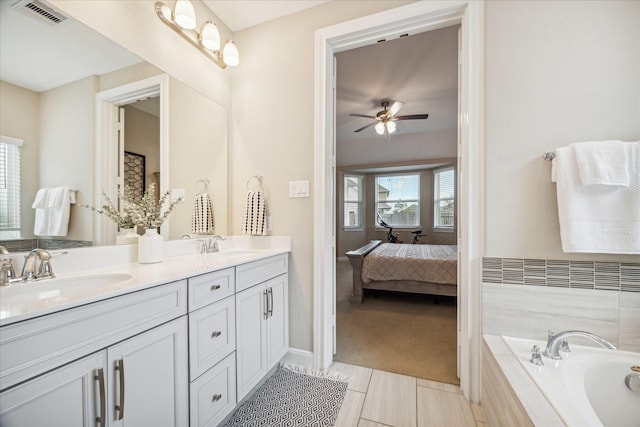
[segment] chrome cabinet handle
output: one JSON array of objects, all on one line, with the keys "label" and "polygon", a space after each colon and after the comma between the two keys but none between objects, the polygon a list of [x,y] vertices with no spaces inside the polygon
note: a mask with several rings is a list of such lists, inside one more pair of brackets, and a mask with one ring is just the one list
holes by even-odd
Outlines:
[{"label": "chrome cabinet handle", "polygon": [[211,337],[214,338],[218,337],[223,333],[220,331],[214,331],[213,333],[212,331]]},{"label": "chrome cabinet handle", "polygon": [[267,319],[268,317],[268,293],[266,289],[264,292],[263,290],[264,302],[264,319]]},{"label": "chrome cabinet handle", "polygon": [[268,290],[268,312],[269,316],[273,317],[273,290],[274,289],[270,288]]},{"label": "chrome cabinet handle", "polygon": [[102,368],[96,370],[96,374],[94,376],[94,380],[98,380],[99,394],[99,403],[100,413],[95,420],[99,427],[105,427],[105,423],[106,417],[105,413],[106,399],[105,383],[104,378],[104,372]]},{"label": "chrome cabinet handle", "polygon": [[213,291],[217,290],[221,288],[221,285],[215,284],[213,285],[211,285],[210,290]]},{"label": "chrome cabinet handle", "polygon": [[114,369],[119,372],[119,394],[120,392],[119,401],[119,405],[115,405],[115,410],[119,411],[118,420],[122,420],[124,415],[125,388],[124,385],[124,360],[120,359],[119,361],[116,361],[116,365]]},{"label": "chrome cabinet handle", "polygon": [[214,394],[212,398],[212,402],[214,402],[219,401],[222,397],[222,395],[220,394]]}]

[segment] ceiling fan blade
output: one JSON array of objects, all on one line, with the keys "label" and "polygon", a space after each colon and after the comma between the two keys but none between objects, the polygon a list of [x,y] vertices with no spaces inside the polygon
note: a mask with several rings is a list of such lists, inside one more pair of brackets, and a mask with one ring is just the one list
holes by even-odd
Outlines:
[{"label": "ceiling fan blade", "polygon": [[395,119],[398,120],[410,120],[423,119],[427,119],[429,115],[427,114],[414,114],[416,115],[412,115],[396,116]]},{"label": "ceiling fan blade", "polygon": [[395,101],[391,106],[388,111],[389,115],[391,116],[395,116],[405,103],[401,101]]},{"label": "ceiling fan blade", "polygon": [[377,123],[372,123],[368,124],[354,131],[355,132],[359,132],[365,129],[375,125]]},{"label": "ceiling fan blade", "polygon": [[375,116],[360,114],[349,114],[350,117],[359,117],[375,119],[376,118]]}]

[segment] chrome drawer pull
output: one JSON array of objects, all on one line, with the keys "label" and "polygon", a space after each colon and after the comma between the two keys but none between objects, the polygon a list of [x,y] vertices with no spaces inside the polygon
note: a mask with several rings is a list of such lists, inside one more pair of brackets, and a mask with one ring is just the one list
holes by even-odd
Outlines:
[{"label": "chrome drawer pull", "polygon": [[212,402],[220,401],[219,400],[223,397],[222,396],[221,394],[214,394],[212,398]]},{"label": "chrome drawer pull", "polygon": [[213,333],[212,331],[211,337],[214,338],[218,337],[223,334],[222,333],[221,331],[214,331]]},{"label": "chrome drawer pull", "polygon": [[221,286],[217,284],[213,285],[212,284],[210,290],[213,291],[217,290],[221,288]]},{"label": "chrome drawer pull", "polygon": [[102,368],[99,369],[98,368],[94,377],[94,380],[98,381],[99,391],[99,401],[100,415],[96,417],[95,421],[101,427],[105,427],[106,416],[105,411],[106,402],[105,401],[105,395],[106,393],[105,388],[104,373]]},{"label": "chrome drawer pull", "polygon": [[115,410],[119,411],[119,414],[117,420],[122,420],[124,415],[125,390],[124,379],[124,360],[123,359],[116,361],[116,365],[114,369],[119,372],[119,390],[120,394],[119,399],[119,405],[115,405]]}]

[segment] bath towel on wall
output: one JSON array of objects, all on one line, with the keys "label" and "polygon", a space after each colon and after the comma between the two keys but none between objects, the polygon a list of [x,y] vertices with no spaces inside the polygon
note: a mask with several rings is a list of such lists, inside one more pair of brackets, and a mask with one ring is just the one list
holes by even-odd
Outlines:
[{"label": "bath towel on wall", "polygon": [[214,231],[214,219],[211,199],[208,193],[201,193],[195,195],[194,207],[192,215],[192,225],[191,232],[194,234],[212,234]]},{"label": "bath towel on wall", "polygon": [[266,235],[266,210],[264,197],[262,191],[257,191],[253,192],[249,191],[246,197],[246,206],[243,215],[242,228],[241,233],[253,235]]},{"label": "bath towel on wall", "polygon": [[556,182],[558,209],[562,246],[564,252],[640,254],[640,142],[624,142],[616,141],[616,144],[604,144],[606,155],[602,155],[602,144],[595,153],[593,143],[579,143],[557,149],[552,168],[552,181]]},{"label": "bath towel on wall", "polygon": [[53,188],[44,188],[39,190],[32,205],[35,210],[34,234],[37,236],[55,236],[62,237],[67,235],[70,215],[70,204],[74,201],[71,196],[73,192],[66,187],[57,187]]}]

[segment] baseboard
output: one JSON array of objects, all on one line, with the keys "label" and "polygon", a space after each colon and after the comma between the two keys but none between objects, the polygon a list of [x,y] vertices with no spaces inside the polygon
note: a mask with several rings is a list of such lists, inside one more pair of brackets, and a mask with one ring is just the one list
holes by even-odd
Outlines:
[{"label": "baseboard", "polygon": [[309,351],[292,348],[290,348],[286,355],[283,357],[282,361],[289,364],[307,367],[313,367],[314,360],[313,353]]}]

